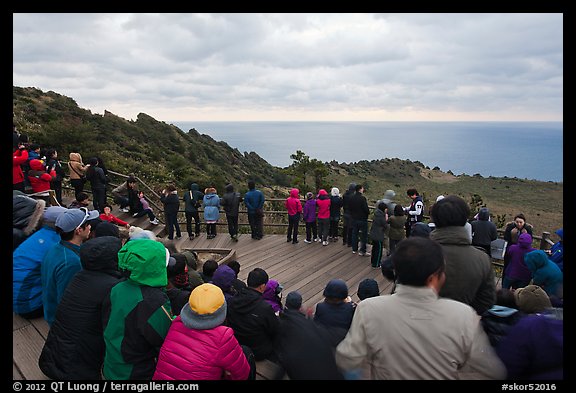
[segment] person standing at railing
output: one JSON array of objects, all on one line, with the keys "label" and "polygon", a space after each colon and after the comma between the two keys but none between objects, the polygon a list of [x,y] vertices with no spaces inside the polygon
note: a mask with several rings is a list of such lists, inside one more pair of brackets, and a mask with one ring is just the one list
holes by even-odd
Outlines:
[{"label": "person standing at railing", "polygon": [[238,226],[239,206],[241,201],[242,203],[242,198],[240,193],[234,190],[234,186],[231,184],[227,184],[225,187],[225,193],[220,201],[222,207],[224,208],[228,225],[228,231],[230,236],[233,241],[238,241]]},{"label": "person standing at railing", "polygon": [[[186,225],[188,235],[190,240],[193,240],[194,236],[199,236],[201,227],[200,226],[200,221],[198,209],[200,208],[203,200],[204,194],[199,190],[199,186],[195,183],[191,183],[190,188],[188,192],[184,194],[183,199],[185,203],[185,207]],[[194,218],[195,227],[194,233],[192,230],[192,218]]]},{"label": "person standing at railing", "polygon": [[263,207],[265,199],[264,194],[260,190],[256,189],[254,180],[249,180],[248,185],[249,190],[244,197],[244,202],[247,208],[248,218],[251,229],[251,236],[253,239],[260,240],[263,236]]},{"label": "person standing at railing", "polygon": [[343,245],[350,247],[352,247],[352,221],[349,210],[349,205],[351,197],[353,196],[356,190],[356,183],[350,183],[347,190],[344,194],[342,198],[343,218],[343,229],[342,233],[343,241]]},{"label": "person standing at railing", "polygon": [[337,243],[338,239],[338,228],[341,215],[341,210],[343,203],[342,197],[340,195],[340,190],[336,187],[331,188],[330,205],[330,217],[329,240]]},{"label": "person standing at railing", "polygon": [[176,238],[179,239],[181,238],[181,231],[177,219],[179,208],[179,199],[175,185],[170,184],[162,191],[161,200],[164,206],[166,225],[168,229],[168,239],[173,241],[174,237],[174,228],[176,231]]},{"label": "person standing at railing", "polygon": [[303,242],[310,244],[318,241],[317,232],[317,209],[316,200],[312,192],[306,192],[306,200],[305,204],[303,208],[303,219],[305,223],[306,229],[306,238]]},{"label": "person standing at railing", "polygon": [[330,223],[330,204],[331,202],[330,197],[325,189],[320,189],[318,195],[316,202],[318,207],[317,217],[318,219],[318,227],[319,237],[322,242],[322,245],[327,246],[328,244],[329,229]]},{"label": "person standing at railing", "polygon": [[24,174],[22,170],[21,165],[27,162],[28,158],[28,151],[23,143],[19,143],[13,150],[13,190],[17,190],[25,192],[25,187]]},{"label": "person standing at railing", "polygon": [[299,188],[293,188],[290,192],[289,196],[285,202],[285,206],[287,210],[288,216],[288,221],[287,242],[292,242],[292,244],[298,244],[298,231],[299,223],[303,210],[299,195]]},{"label": "person standing at railing", "polygon": [[204,220],[206,224],[207,239],[214,239],[217,235],[217,224],[219,217],[220,199],[215,188],[211,187],[205,189],[205,194],[203,200],[204,216]]},{"label": "person standing at railing", "polygon": [[88,160],[89,167],[86,172],[86,179],[90,182],[93,195],[93,204],[95,209],[102,213],[104,212],[104,206],[106,202],[106,187],[107,179],[103,170],[99,166],[97,157],[93,157]]},{"label": "person standing at railing", "polygon": [[64,178],[65,174],[60,161],[58,158],[58,151],[52,148],[46,151],[47,164],[46,165],[46,172],[48,173],[55,172],[55,176],[51,182],[51,187],[55,192],[55,197],[57,201],[60,205],[63,205],[62,196],[62,182]]},{"label": "person standing at railing", "polygon": [[78,195],[83,192],[84,186],[86,179],[85,174],[88,167],[83,163],[81,154],[79,153],[71,152],[69,155],[69,160],[68,164],[70,181],[75,191],[75,197],[78,198]]}]

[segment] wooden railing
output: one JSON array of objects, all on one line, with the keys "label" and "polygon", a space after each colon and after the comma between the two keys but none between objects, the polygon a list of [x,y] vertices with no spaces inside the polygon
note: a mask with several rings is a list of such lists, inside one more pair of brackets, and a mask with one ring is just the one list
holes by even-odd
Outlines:
[{"label": "wooden railing", "polygon": [[[264,215],[263,226],[270,228],[288,228],[287,217],[287,212],[284,210],[264,210]],[[160,199],[160,195],[142,180],[138,176],[132,175],[148,192],[146,198],[157,217],[161,223],[165,223],[163,216],[164,211]],[[541,236],[533,235],[533,240],[539,242],[539,249],[546,250],[550,248],[554,243],[550,238],[551,234],[547,231],[543,231]],[[280,204],[284,207],[285,198],[269,198],[265,200],[265,206],[274,203]],[[249,227],[246,208],[238,211],[247,218],[244,220],[239,220],[239,227]],[[108,170],[108,173],[122,179],[122,182],[130,176],[116,171]],[[227,226],[224,210],[220,210],[221,217],[217,225],[222,226]],[[185,211],[181,209],[179,216],[178,225],[187,225],[184,216]],[[53,204],[58,204],[54,196],[53,190],[50,190],[50,198]],[[502,239],[505,229],[497,229],[499,237]],[[122,183],[109,182],[109,185],[114,188]],[[107,188],[107,197],[113,198],[111,190]],[[368,205],[370,210],[374,210],[377,207]],[[199,214],[203,213],[203,209],[199,208]],[[281,217],[272,219],[265,219],[268,217]],[[72,187],[66,186],[62,188],[72,189]],[[149,197],[150,195],[154,196],[155,201]],[[282,222],[269,222],[277,220]],[[91,192],[89,188],[85,192]],[[302,198],[301,203],[306,202]],[[426,215],[424,219],[430,219]],[[68,162],[62,161],[63,165]],[[67,164],[62,166],[68,168]],[[85,183],[89,186],[89,182]],[[201,224],[205,224],[202,220]],[[369,219],[368,222],[373,221]],[[338,228],[341,230],[342,226]]]}]

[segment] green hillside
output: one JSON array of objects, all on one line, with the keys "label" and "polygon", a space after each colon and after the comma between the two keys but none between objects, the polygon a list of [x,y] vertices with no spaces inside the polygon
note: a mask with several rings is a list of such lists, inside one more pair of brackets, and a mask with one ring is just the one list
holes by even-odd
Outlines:
[{"label": "green hillside", "polygon": [[[197,182],[202,188],[213,184],[221,194],[226,183],[231,182],[240,190],[245,190],[247,180],[253,178],[269,197],[286,197],[291,185],[298,184],[302,192],[315,191],[315,181],[311,172],[303,177],[296,171],[294,165],[285,169],[272,166],[255,152],[241,152],[224,142],[215,140],[194,130],[181,130],[173,125],[159,121],[141,112],[135,121],[128,121],[107,111],[102,115],[80,108],[73,99],[53,92],[43,92],[35,88],[13,87],[14,122],[20,132],[29,135],[30,140],[43,146],[57,148],[61,159],[66,161],[70,152],[80,152],[85,160],[93,156],[101,156],[108,168],[121,173],[132,172],[152,186],[159,189],[172,182],[181,189],[188,189],[190,182]],[[553,231],[563,226],[563,183],[537,181],[514,178],[483,177],[479,175],[455,175],[427,167],[423,162],[384,158],[380,160],[340,163],[336,161],[322,163],[310,158],[327,169],[321,172],[320,184],[327,188],[337,186],[343,194],[350,182],[363,183],[366,187],[366,195],[372,205],[388,188],[397,192],[397,201],[406,206],[411,202],[404,191],[410,187],[418,188],[428,208],[439,194],[458,194],[474,207],[487,206],[496,217],[497,225],[511,220],[516,213],[523,212],[538,234],[544,231]]]}]

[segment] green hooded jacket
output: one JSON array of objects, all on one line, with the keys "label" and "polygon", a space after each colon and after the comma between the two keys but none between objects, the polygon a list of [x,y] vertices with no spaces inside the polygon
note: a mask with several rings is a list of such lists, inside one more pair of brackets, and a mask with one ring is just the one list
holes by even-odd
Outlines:
[{"label": "green hooded jacket", "polygon": [[167,276],[166,266],[167,250],[161,242],[145,239],[129,240],[118,252],[118,268],[129,273],[129,278],[113,287],[103,304],[104,339],[106,346],[103,373],[105,379],[118,380],[151,379],[155,370],[157,357],[172,320],[169,298],[166,294]]}]

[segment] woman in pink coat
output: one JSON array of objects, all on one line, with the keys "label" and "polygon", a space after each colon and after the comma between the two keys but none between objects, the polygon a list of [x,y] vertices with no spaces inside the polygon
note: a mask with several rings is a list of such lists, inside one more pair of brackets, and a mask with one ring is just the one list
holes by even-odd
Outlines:
[{"label": "woman in pink coat", "polygon": [[251,374],[251,368],[246,357],[231,328],[222,325],[226,317],[226,302],[222,290],[214,284],[206,283],[197,287],[191,292],[188,304],[183,308],[180,315],[172,323],[160,351],[153,380],[246,380]]}]

